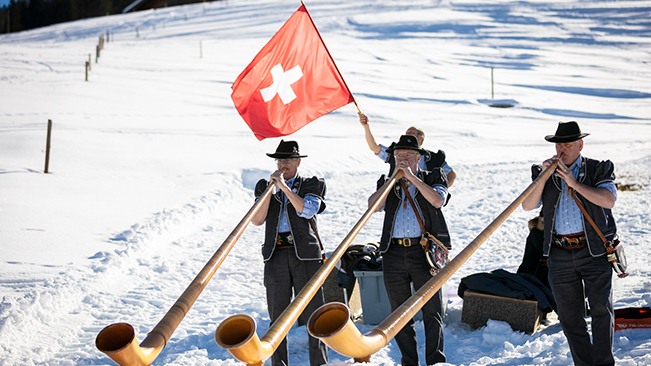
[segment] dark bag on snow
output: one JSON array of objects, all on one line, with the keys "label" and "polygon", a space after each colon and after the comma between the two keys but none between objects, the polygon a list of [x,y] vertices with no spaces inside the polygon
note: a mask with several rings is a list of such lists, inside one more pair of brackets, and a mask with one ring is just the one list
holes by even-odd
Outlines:
[{"label": "dark bag on snow", "polygon": [[381,256],[379,252],[379,243],[369,243],[367,244],[351,244],[342,257],[339,263],[337,277],[339,287],[345,288],[350,297],[354,288],[355,282],[354,270],[369,271],[382,271]]}]

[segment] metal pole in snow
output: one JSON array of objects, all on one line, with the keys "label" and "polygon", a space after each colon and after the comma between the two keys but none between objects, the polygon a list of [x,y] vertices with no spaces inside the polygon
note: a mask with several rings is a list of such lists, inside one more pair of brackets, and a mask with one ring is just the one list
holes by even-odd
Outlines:
[{"label": "metal pole in snow", "polygon": [[49,169],[49,162],[50,148],[51,134],[52,126],[52,122],[49,118],[48,121],[47,137],[46,146],[46,151],[45,166],[44,173],[47,174]]}]

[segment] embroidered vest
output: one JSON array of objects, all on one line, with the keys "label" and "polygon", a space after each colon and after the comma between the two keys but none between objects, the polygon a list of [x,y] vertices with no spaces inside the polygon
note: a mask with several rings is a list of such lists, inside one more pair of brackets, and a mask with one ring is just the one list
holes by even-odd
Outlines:
[{"label": "embroidered vest", "polygon": [[[265,239],[262,249],[263,260],[266,261],[270,259],[275,249],[275,245],[278,234],[278,227],[282,209],[286,212],[292,237],[294,241],[294,248],[297,258],[301,260],[322,260],[321,249],[315,234],[307,219],[298,216],[296,210],[288,199],[284,204],[282,198],[283,194],[280,190],[270,198],[270,203],[265,223]],[[308,178],[304,178],[297,175],[292,186],[293,191],[303,198],[308,195],[313,195],[319,197],[322,201],[318,213],[322,212],[326,206],[323,201],[326,191],[325,180],[316,177]],[[268,180],[262,179],[256,184],[255,193],[256,199],[263,193],[268,184]],[[316,214],[312,219],[316,227],[317,219]]]},{"label": "embroidered vest", "polygon": [[[543,253],[548,257],[551,246],[551,240],[554,228],[556,207],[560,199],[561,187],[561,179],[554,174],[546,182],[542,194],[544,225],[544,232]],[[608,160],[602,161],[582,157],[582,161],[577,181],[594,188],[605,182],[614,182],[614,164]],[[616,233],[616,225],[611,210],[595,205],[576,192],[577,197],[607,239],[612,241]],[[591,255],[595,257],[606,254],[603,242],[587,220],[582,216],[583,225]],[[542,169],[538,164],[532,167],[532,178],[536,179]]]},{"label": "embroidered vest", "polygon": [[[438,238],[449,249],[451,249],[451,242],[448,230],[442,211],[431,204],[418,191],[413,198],[416,205],[422,216],[424,226],[426,231]],[[388,194],[384,208],[385,214],[382,235],[379,249],[382,254],[388,250],[390,241],[392,237],[393,226],[398,209],[402,201],[402,189],[399,184],[395,184]],[[429,186],[442,185],[447,188],[447,179],[442,169],[438,168],[427,172],[419,171],[419,178]],[[387,179],[383,174],[377,182],[378,190],[386,181]]]}]

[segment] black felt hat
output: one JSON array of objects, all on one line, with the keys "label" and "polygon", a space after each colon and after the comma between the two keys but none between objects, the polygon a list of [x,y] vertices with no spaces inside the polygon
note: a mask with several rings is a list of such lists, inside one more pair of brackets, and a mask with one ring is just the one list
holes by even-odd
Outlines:
[{"label": "black felt hat", "polygon": [[579,126],[577,122],[573,121],[568,122],[559,122],[555,135],[549,135],[545,137],[545,140],[556,143],[563,143],[576,141],[581,139],[590,134],[588,133],[582,133]]},{"label": "black felt hat", "polygon": [[287,141],[281,140],[274,154],[268,153],[266,154],[267,156],[278,159],[283,159],[300,158],[307,157],[307,155],[300,155],[299,146],[296,141]]},{"label": "black felt hat", "polygon": [[419,148],[418,141],[416,137],[411,135],[402,135],[399,140],[395,145],[393,149],[394,151],[399,149],[412,150],[417,152],[423,156],[424,152],[425,151]]}]

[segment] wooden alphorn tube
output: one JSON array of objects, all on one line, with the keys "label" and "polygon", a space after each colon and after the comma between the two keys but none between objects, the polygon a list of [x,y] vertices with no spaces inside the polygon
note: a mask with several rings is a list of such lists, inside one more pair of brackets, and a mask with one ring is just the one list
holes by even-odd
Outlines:
[{"label": "wooden alphorn tube", "polygon": [[480,246],[532,192],[538,185],[544,184],[554,171],[558,163],[559,157],[514,201],[464,249],[437,274],[433,277],[406,301],[394,311],[381,323],[363,336],[351,320],[350,311],[346,305],[339,303],[333,303],[325,304],[314,312],[307,323],[308,332],[314,337],[320,338],[326,345],[342,355],[354,358],[358,361],[368,361],[370,356],[386,346],[389,342],[423,306],[430,299],[437,293],[442,286]]},{"label": "wooden alphorn tube", "polygon": [[227,238],[167,313],[147,336],[140,345],[138,345],[133,327],[126,323],[115,323],[104,328],[98,335],[95,342],[97,348],[104,353],[119,365],[124,366],[143,366],[150,365],[163,349],[173,333],[227,256],[250,222],[252,218],[259,210],[263,202],[271,193],[277,183],[274,179],[268,186],[261,196]]},{"label": "wooden alphorn tube", "polygon": [[218,327],[215,334],[216,343],[227,350],[238,360],[248,365],[262,365],[264,361],[271,357],[305,308],[321,287],[336,264],[346,251],[353,240],[392,188],[395,183],[402,175],[402,171],[398,171],[389,181],[387,185],[375,201],[370,204],[366,212],[332,254],[299,293],[294,300],[271,326],[261,339],[256,335],[256,324],[254,319],[247,315],[234,315],[224,320]]}]

